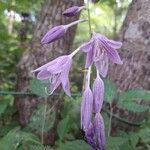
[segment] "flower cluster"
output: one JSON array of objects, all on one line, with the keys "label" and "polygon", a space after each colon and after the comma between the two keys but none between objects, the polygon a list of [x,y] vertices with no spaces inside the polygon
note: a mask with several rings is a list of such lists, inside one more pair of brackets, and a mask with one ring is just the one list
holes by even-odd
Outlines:
[{"label": "flower cluster", "polygon": [[[104,150],[105,148],[105,139],[104,122],[102,117],[100,113],[101,112],[104,96],[104,85],[103,81],[100,76],[105,77],[106,77],[108,71],[109,59],[114,63],[118,64],[122,64],[123,63],[116,49],[119,49],[122,45],[122,43],[116,41],[110,40],[106,37],[98,33],[93,32],[92,38],[91,38],[89,42],[83,44],[80,48],[82,51],[86,53],[86,62],[85,66],[88,70],[87,76],[86,79],[85,88],[82,99],[81,110],[81,125],[85,133],[85,136],[87,141],[94,149],[99,150]],[[93,84],[92,91],[90,88],[90,73],[91,67],[94,63],[97,71],[97,76]]]},{"label": "flower cluster", "polygon": [[[68,55],[61,56],[34,70],[33,72],[37,72],[37,79],[42,80],[47,80],[50,85],[46,88],[51,95],[55,90],[61,84],[66,94],[69,96],[71,95],[70,92],[69,73],[72,63],[72,58],[78,51],[82,51],[86,53],[86,61],[85,68],[87,71],[84,87],[85,87],[83,93],[81,107],[81,127],[85,133],[85,137],[88,143],[96,150],[105,150],[105,133],[103,117],[100,113],[102,109],[103,102],[104,96],[104,85],[103,81],[100,76],[106,77],[108,71],[109,59],[114,63],[119,64],[123,64],[117,51],[122,45],[122,43],[116,41],[110,40],[106,37],[98,33],[93,32],[90,41],[81,45],[80,47],[70,54]],[[84,21],[86,20],[82,19],[77,21],[76,21],[66,25],[61,25],[53,28],[48,31],[44,36],[41,41],[42,44],[47,44],[55,41],[63,37],[69,27]],[[63,14],[68,17],[72,17],[78,13],[83,9],[85,9],[85,6],[78,7],[77,5],[65,10]],[[94,63],[97,71],[97,75],[95,80],[91,89],[90,84],[91,68]]]}]

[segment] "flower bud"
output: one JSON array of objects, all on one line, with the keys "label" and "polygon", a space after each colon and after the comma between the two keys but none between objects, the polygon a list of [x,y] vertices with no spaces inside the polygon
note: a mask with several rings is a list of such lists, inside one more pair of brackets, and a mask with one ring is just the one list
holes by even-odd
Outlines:
[{"label": "flower bud", "polygon": [[65,33],[68,28],[68,26],[64,25],[59,25],[61,26],[57,26],[49,30],[44,36],[41,41],[42,44],[47,44],[55,41],[63,37]]},{"label": "flower bud", "polygon": [[63,16],[64,15],[68,17],[71,17],[76,15],[77,14],[83,9],[86,7],[84,6],[80,7],[78,6],[74,6],[72,7],[71,7],[67,9],[63,12]]}]

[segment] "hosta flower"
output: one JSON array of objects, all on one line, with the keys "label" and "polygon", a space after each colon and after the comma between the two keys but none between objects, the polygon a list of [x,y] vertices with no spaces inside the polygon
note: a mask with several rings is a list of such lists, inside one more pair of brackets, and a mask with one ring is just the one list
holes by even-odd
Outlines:
[{"label": "hosta flower", "polygon": [[63,16],[64,15],[68,17],[71,17],[76,15],[77,14],[83,9],[86,7],[84,6],[80,6],[82,7],[76,6],[72,6],[74,7],[71,7],[67,9],[63,12]]},{"label": "hosta flower", "polygon": [[93,93],[93,108],[95,113],[96,113],[100,112],[102,107],[104,95],[104,84],[102,79],[100,77],[98,72],[97,75],[97,76],[93,84],[93,91],[92,89]]},{"label": "hosta flower", "polygon": [[96,144],[94,138],[94,130],[93,125],[91,122],[90,124],[86,132],[85,131],[85,136],[87,143],[91,145],[95,150],[96,148]]},{"label": "hosta flower", "polygon": [[94,61],[99,72],[104,78],[107,74],[108,70],[108,59],[109,59],[113,62],[117,64],[121,64],[123,63],[116,49],[118,49],[123,45],[121,44],[123,43],[111,40],[110,40],[106,37],[100,34],[96,33],[94,33],[92,38],[89,42],[84,44],[81,46],[81,50],[82,50],[87,53],[86,60],[86,68],[88,68]]},{"label": "hosta flower", "polygon": [[105,131],[103,118],[100,113],[96,113],[94,121],[93,125],[94,123],[94,131],[95,135],[96,143],[97,150],[105,150]]},{"label": "hosta flower", "polygon": [[63,37],[68,29],[68,28],[81,22],[87,21],[84,19],[80,19],[82,20],[78,20],[66,25],[61,25],[54,27],[47,32],[44,36],[41,41],[42,44],[47,44],[55,41]]},{"label": "hosta flower", "polygon": [[93,103],[93,97],[92,92],[89,86],[88,85],[83,93],[81,107],[81,126],[85,132],[88,130],[91,120],[92,115]]},{"label": "hosta flower", "polygon": [[61,56],[38,68],[31,72],[38,72],[37,77],[37,79],[42,80],[48,80],[49,84],[48,91],[52,94],[57,87],[62,83],[62,86],[66,94],[70,96],[70,85],[68,77],[71,65],[72,65],[72,57],[69,56],[71,55],[63,55],[65,56]]},{"label": "hosta flower", "polygon": [[44,36],[41,41],[42,44],[47,44],[55,41],[63,37],[68,28],[68,26],[64,25],[59,25],[61,26],[57,26],[49,30]]}]

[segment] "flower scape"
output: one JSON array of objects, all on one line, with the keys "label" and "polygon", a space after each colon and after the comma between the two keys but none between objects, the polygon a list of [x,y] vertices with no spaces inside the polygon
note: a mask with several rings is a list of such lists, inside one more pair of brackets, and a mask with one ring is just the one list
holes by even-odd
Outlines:
[{"label": "flower scape", "polygon": [[[84,86],[82,97],[81,108],[81,127],[85,134],[85,138],[88,144],[89,144],[96,150],[105,150],[105,131],[103,118],[101,114],[102,107],[104,98],[104,85],[103,81],[101,77],[106,77],[108,70],[109,60],[114,63],[122,65],[123,63],[117,51],[120,47],[121,49],[122,43],[117,41],[111,40],[104,36],[99,33],[95,33],[93,30],[91,39],[86,43],[83,44],[78,48],[70,54],[68,55],[61,56],[53,60],[34,70],[31,72],[37,72],[37,79],[42,80],[47,80],[49,84],[47,88],[48,92],[52,95],[59,85],[62,85],[64,92],[69,96],[71,96],[70,90],[69,73],[73,60],[73,56],[80,51],[86,53],[85,71],[87,69]],[[49,30],[44,36],[41,41],[42,44],[49,44],[63,37],[68,29],[72,26],[82,22],[87,21],[85,19],[81,19],[66,25],[57,26]],[[64,11],[63,15],[68,17],[72,17],[79,13],[82,9],[86,9],[86,6],[77,7],[79,6],[74,6]],[[95,65],[97,74],[92,86],[90,85],[91,67],[93,65]]]}]

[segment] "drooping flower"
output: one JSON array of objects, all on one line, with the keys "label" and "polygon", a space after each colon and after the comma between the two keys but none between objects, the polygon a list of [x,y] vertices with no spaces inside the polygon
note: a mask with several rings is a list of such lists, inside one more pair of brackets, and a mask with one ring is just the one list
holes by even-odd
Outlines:
[{"label": "drooping flower", "polygon": [[48,80],[49,83],[48,90],[51,95],[57,87],[62,83],[62,86],[65,92],[69,97],[70,95],[70,88],[69,77],[68,79],[70,69],[72,64],[72,57],[69,56],[71,55],[63,55],[65,56],[61,56],[38,68],[32,71],[33,72],[38,72],[37,77],[37,79],[42,80]]},{"label": "drooping flower", "polygon": [[103,81],[100,77],[98,71],[97,72],[97,76],[93,84],[93,91],[92,89],[93,93],[93,108],[95,113],[96,113],[100,112],[102,107],[104,95],[104,85]]},{"label": "drooping flower", "polygon": [[91,145],[95,150],[96,148],[96,144],[94,138],[94,130],[93,125],[91,122],[90,124],[86,132],[85,131],[85,136],[87,143]]},{"label": "drooping flower", "polygon": [[71,17],[76,15],[77,14],[83,9],[86,7],[84,6],[80,6],[82,7],[76,6],[72,6],[74,7],[71,7],[67,9],[63,12],[63,16],[64,15],[68,17]]},{"label": "drooping flower", "polygon": [[92,115],[93,103],[93,97],[92,92],[89,86],[88,85],[83,93],[81,107],[81,126],[85,132],[88,130],[91,120]]},{"label": "drooping flower", "polygon": [[105,150],[105,131],[103,118],[100,113],[96,113],[94,121],[93,125],[94,123],[94,131],[95,135],[96,143],[97,150]]},{"label": "drooping flower", "polygon": [[42,44],[47,44],[55,41],[63,37],[68,29],[68,28],[81,22],[87,21],[84,19],[80,19],[82,20],[78,20],[66,25],[61,25],[54,27],[47,32],[44,36],[41,41]]},{"label": "drooping flower", "polygon": [[118,49],[123,45],[121,44],[123,43],[111,40],[110,40],[106,37],[102,35],[97,33],[93,33],[93,36],[90,41],[86,43],[81,46],[81,50],[82,50],[87,53],[86,62],[86,68],[87,68],[94,62],[100,74],[104,77],[107,75],[108,69],[108,59],[109,59],[113,62],[117,64],[121,64],[124,62],[122,62],[120,57],[116,49]]}]

